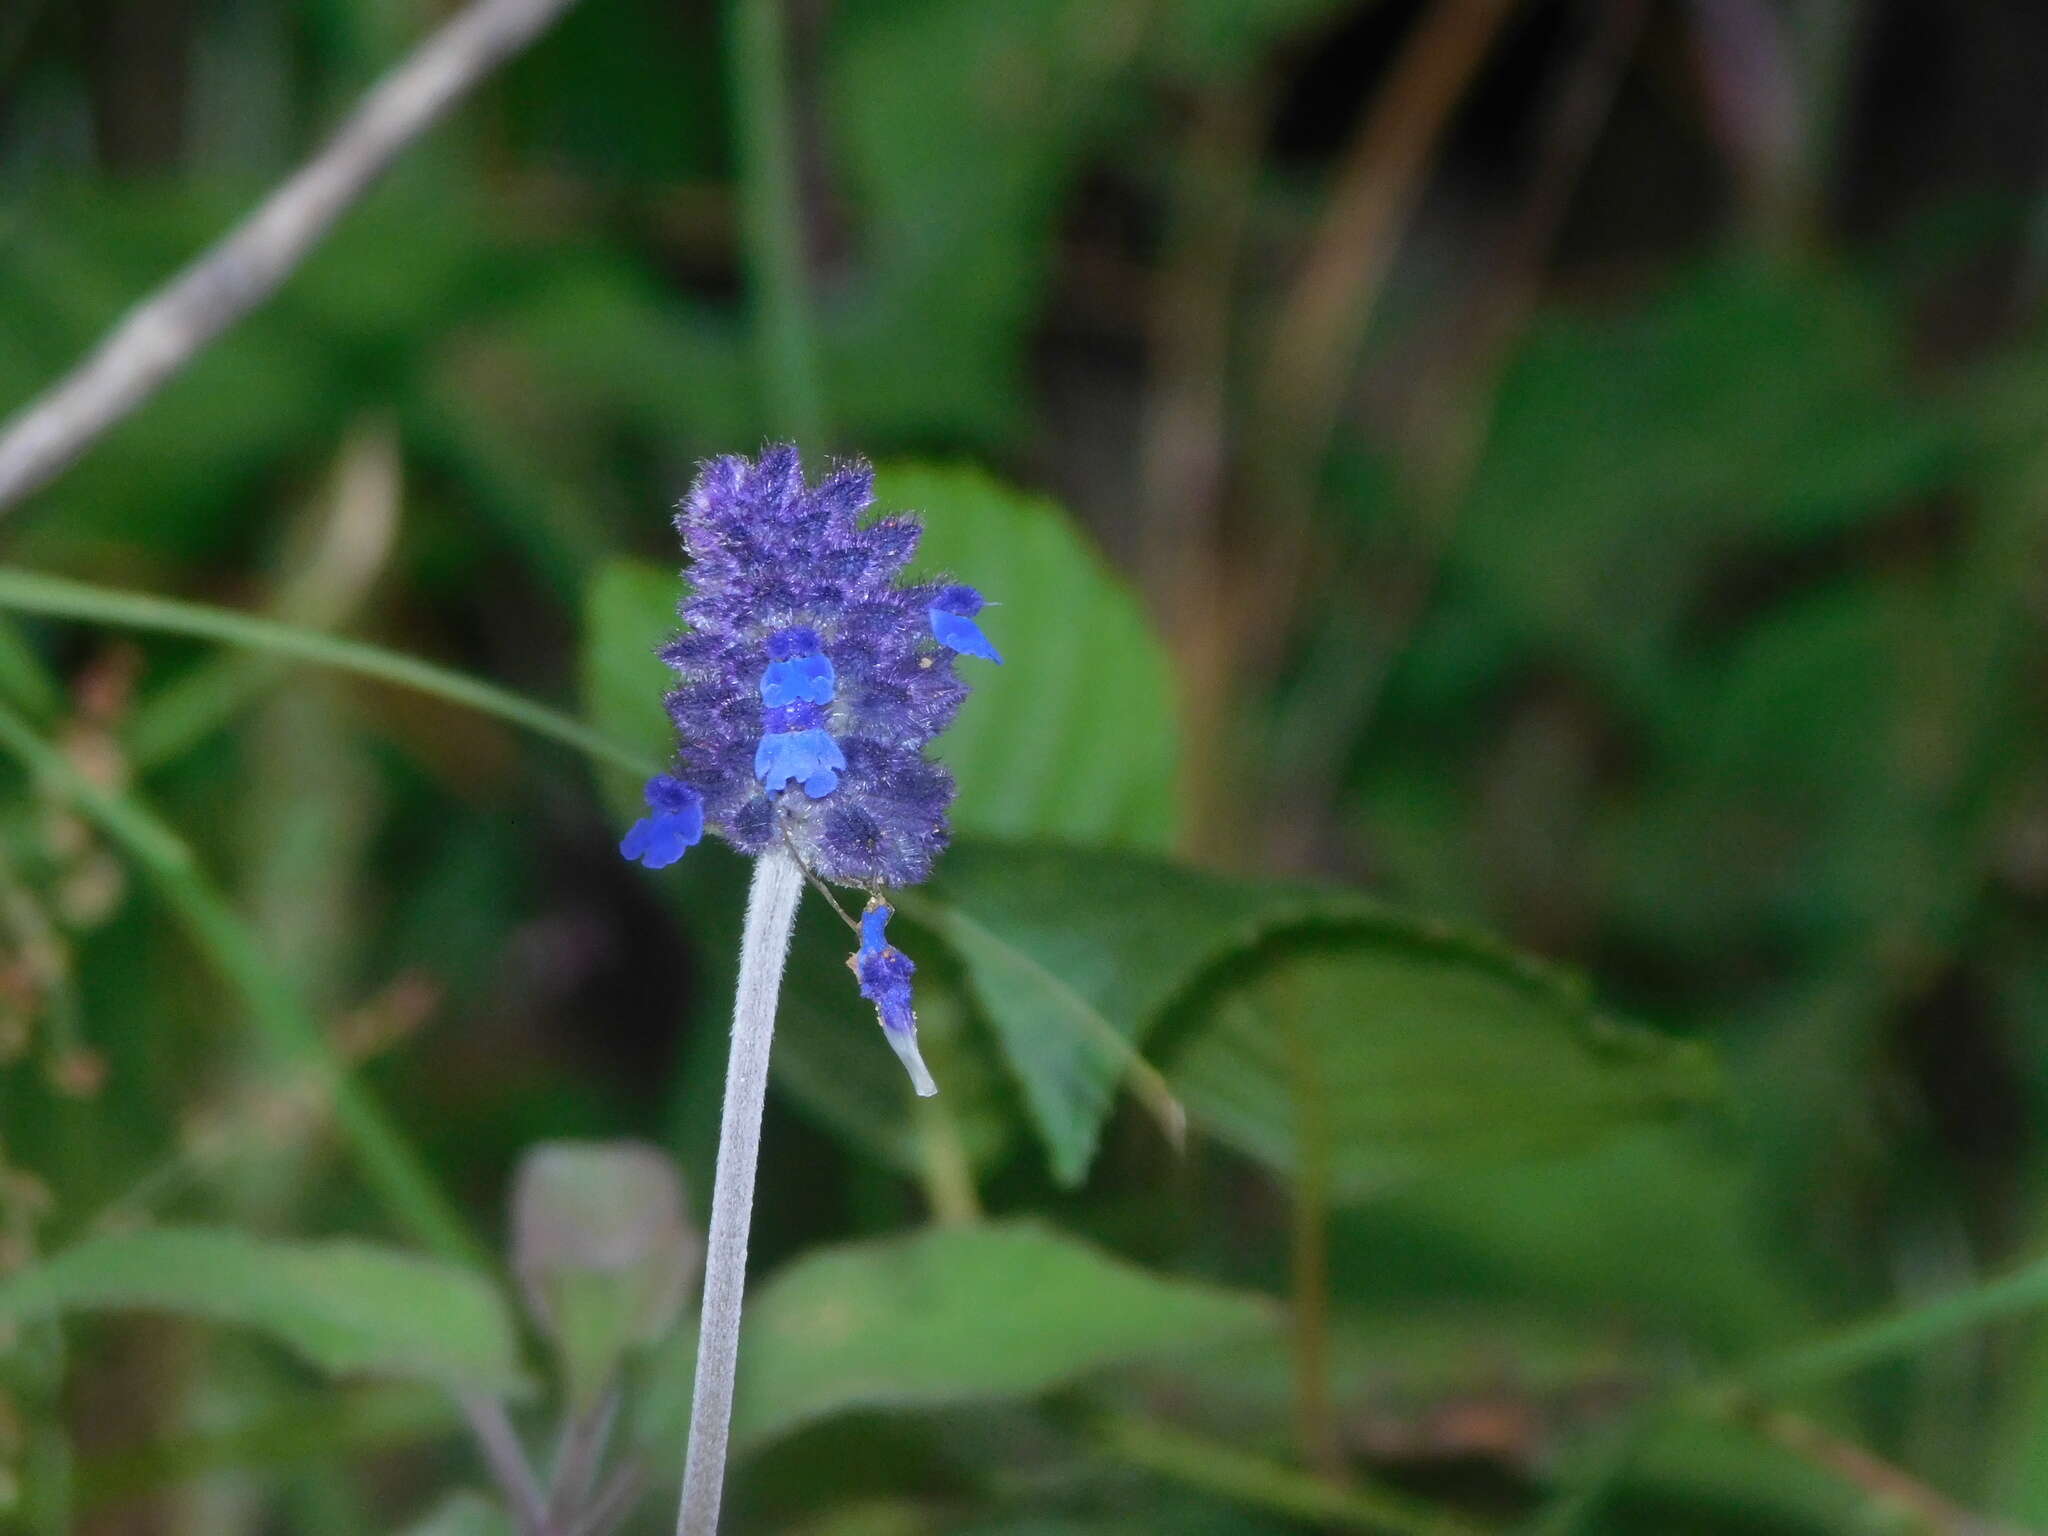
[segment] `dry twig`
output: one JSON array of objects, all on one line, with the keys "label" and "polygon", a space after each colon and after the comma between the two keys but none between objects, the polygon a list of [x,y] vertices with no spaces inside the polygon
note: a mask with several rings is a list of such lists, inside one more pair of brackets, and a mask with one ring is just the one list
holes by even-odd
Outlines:
[{"label": "dry twig", "polygon": [[319,153],[276,189],[247,220],[129,314],[74,371],[0,426],[0,512],[46,484],[238,319],[269,297],[408,145],[435,124],[461,98],[556,19],[575,0],[475,0],[377,84]]}]

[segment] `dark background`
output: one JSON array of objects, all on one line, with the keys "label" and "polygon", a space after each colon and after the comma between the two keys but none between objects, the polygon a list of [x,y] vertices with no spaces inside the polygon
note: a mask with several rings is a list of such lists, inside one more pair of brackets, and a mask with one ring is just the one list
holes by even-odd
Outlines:
[{"label": "dark background", "polygon": [[[805,452],[976,466],[1061,504],[1138,598],[1167,660],[1178,738],[1148,813],[1079,826],[1046,803],[962,800],[964,828],[1166,852],[1212,873],[1332,881],[1585,972],[1605,1006],[1712,1049],[1727,1093],[1703,1119],[1340,1198],[1307,1262],[1286,1181],[1197,1127],[1180,1158],[1126,1105],[1078,1189],[1053,1178],[998,1067],[971,1172],[988,1213],[1039,1216],[1160,1269],[1288,1294],[1311,1261],[1334,1307],[1336,1448],[1198,1374],[1148,1398],[1293,1466],[1391,1484],[1499,1529],[1559,1507],[1635,1409],[1671,1384],[1835,1320],[1977,1284],[2035,1250],[2042,1222],[2048,1053],[2048,582],[2048,7],[2019,0],[1097,0],[798,0],[789,9],[799,185],[829,427]],[[601,572],[676,566],[667,514],[700,459],[788,429],[753,346],[725,21],[682,0],[588,0],[411,153],[273,301],[0,528],[7,563],[340,629],[600,716],[588,660]],[[39,619],[17,625],[30,667],[62,686],[43,723],[178,826],[314,1008],[361,1031],[367,1076],[477,1222],[493,1230],[519,1149],[543,1137],[639,1135],[676,1153],[701,1211],[741,870],[720,850],[651,881],[612,852],[628,803],[567,754],[485,719],[320,671],[227,665],[206,645]],[[31,399],[124,310],[240,216],[445,9],[424,0],[0,0],[0,409]],[[4,765],[0,981],[0,1272],[76,1240],[107,1201],[286,1236],[381,1229],[318,1121],[210,1162],[205,1136],[265,1116],[237,1015],[128,865]],[[28,1481],[51,1434],[76,1453],[80,1528],[97,1532],[388,1531],[479,1471],[449,1423],[352,1433],[294,1366],[186,1323],[98,1320],[72,1328],[63,1372],[0,1396],[0,1466]],[[1814,1397],[1671,1433],[1626,1470],[1583,1528],[1663,1532],[2048,1529],[2048,1358],[2024,1322],[1963,1334]],[[1102,1457],[1083,1387],[992,1408],[830,1417],[736,1473],[745,1529],[842,1532],[1324,1529],[1296,1510]],[[772,1100],[754,1272],[925,1219],[920,1185],[833,1112],[827,1073]],[[995,638],[1078,610],[1071,588],[1013,591],[1001,539],[981,545]],[[1050,713],[1131,686],[1110,657],[1083,656],[1062,683],[1003,680]],[[1061,747],[1082,764],[1150,757],[1112,706]],[[928,936],[934,996],[962,996]]]}]

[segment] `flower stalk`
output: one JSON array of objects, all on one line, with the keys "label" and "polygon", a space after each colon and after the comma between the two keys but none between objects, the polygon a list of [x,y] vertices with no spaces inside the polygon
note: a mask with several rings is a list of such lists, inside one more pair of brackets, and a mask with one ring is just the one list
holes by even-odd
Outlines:
[{"label": "flower stalk", "polygon": [[912,962],[886,935],[893,909],[883,894],[922,882],[948,839],[953,779],[924,749],[949,724],[969,690],[954,665],[963,655],[999,665],[1001,656],[976,621],[986,602],[976,589],[945,580],[906,579],[922,527],[911,515],[871,515],[873,471],[861,461],[838,463],[813,487],[792,444],[768,445],[757,461],[728,456],[704,463],[675,520],[692,563],[681,632],[659,651],[679,679],[664,701],[679,735],[674,767],[644,785],[647,812],[621,839],[621,854],[654,870],[669,867],[710,834],[757,860],[745,927],[709,1233],[700,1343],[679,1533],[710,1536],[716,1529],[731,1411],[750,1215],[775,1008],[797,906],[806,880],[867,893],[858,922],[827,897],[858,935],[853,978],[920,1097],[938,1092],[918,1050]]},{"label": "flower stalk", "polygon": [[684,1481],[677,1525],[678,1536],[713,1536],[717,1528],[729,1435],[756,1167],[777,1001],[804,880],[803,871],[787,848],[777,843],[757,858],[745,923],[706,1253],[698,1350]]}]

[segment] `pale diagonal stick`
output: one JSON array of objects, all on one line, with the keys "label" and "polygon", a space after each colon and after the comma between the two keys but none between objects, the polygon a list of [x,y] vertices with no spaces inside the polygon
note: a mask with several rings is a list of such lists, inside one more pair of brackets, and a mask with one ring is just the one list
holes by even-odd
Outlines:
[{"label": "pale diagonal stick", "polygon": [[320,152],[277,188],[247,220],[129,314],[74,371],[0,426],[0,512],[52,480],[91,444],[194,358],[206,344],[271,295],[400,153],[500,64],[527,44],[576,0],[476,0],[378,82]]}]

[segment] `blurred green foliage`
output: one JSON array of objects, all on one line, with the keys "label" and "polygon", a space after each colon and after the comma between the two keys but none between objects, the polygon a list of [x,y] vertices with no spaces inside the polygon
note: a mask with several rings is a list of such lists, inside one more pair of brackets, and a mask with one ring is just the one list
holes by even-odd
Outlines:
[{"label": "blurred green foliage", "polygon": [[[1368,320],[1325,463],[1260,437],[1273,327],[1362,155],[1419,131],[1434,6],[1398,0],[842,0],[789,6],[805,240],[833,452],[876,457],[881,504],[926,516],[921,566],[978,581],[1003,652],[940,747],[960,781],[959,844],[899,909],[939,1099],[914,1101],[844,970],[848,935],[811,897],[790,960],[760,1186],[729,1528],[810,1534],[1387,1531],[1834,1533],[2048,1529],[2042,1114],[2048,1110],[2048,445],[2037,166],[2008,163],[2048,51],[2029,6],[1955,7],[1917,58],[1893,6],[1533,4],[1515,11],[1405,202],[1393,271],[1346,290]],[[708,1192],[745,869],[717,845],[652,878],[613,854],[638,784],[670,751],[658,660],[682,587],[667,513],[701,456],[754,447],[778,416],[756,358],[721,11],[652,0],[589,0],[406,158],[281,292],[34,500],[0,516],[7,565],[264,617],[281,631],[0,590],[0,1531],[498,1534],[516,1529],[451,1396],[496,1403],[551,1474],[595,1436],[636,1531],[668,1529],[694,1336],[667,1306]],[[407,0],[29,0],[0,14],[0,410],[28,401],[304,154],[441,9]],[[520,1158],[544,1142],[574,1170],[541,1275],[507,1208]],[[1799,98],[1782,143],[1763,119],[1774,80]]]}]

